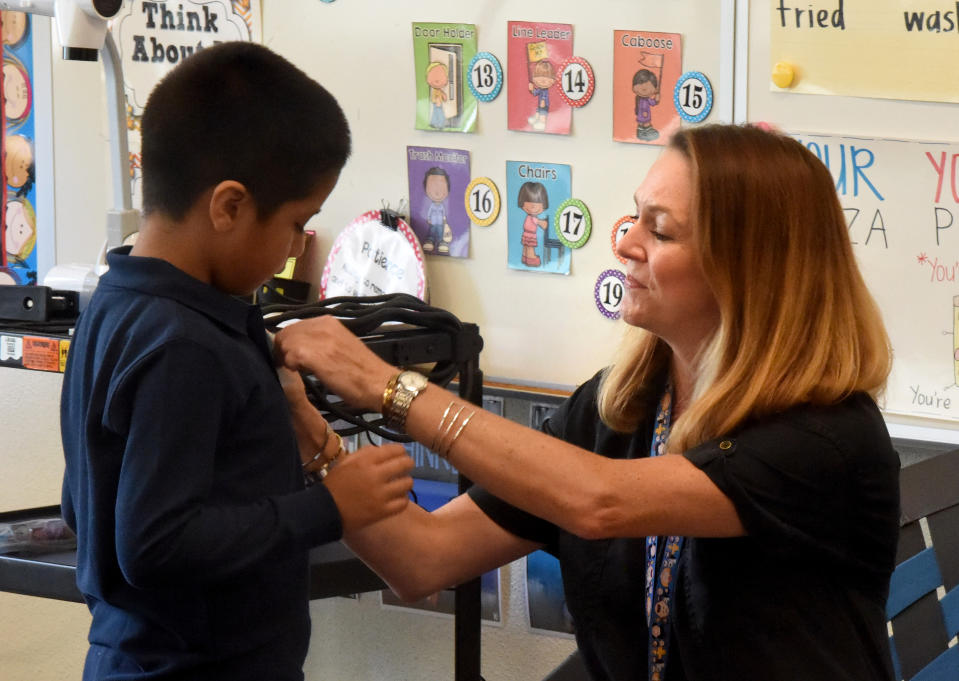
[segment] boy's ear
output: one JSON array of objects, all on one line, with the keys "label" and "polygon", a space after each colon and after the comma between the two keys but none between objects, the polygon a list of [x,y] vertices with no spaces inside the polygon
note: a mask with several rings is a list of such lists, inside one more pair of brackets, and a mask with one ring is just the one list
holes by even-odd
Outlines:
[{"label": "boy's ear", "polygon": [[209,208],[209,215],[214,231],[219,232],[224,232],[232,230],[238,222],[248,218],[251,214],[255,214],[255,206],[251,195],[243,183],[233,180],[224,180],[214,186],[210,197]]}]

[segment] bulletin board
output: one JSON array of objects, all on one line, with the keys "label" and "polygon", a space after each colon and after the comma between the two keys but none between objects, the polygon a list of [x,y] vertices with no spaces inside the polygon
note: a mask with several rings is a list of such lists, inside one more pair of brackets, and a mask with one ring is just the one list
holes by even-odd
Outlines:
[{"label": "bulletin board", "polygon": [[[748,4],[748,102],[743,119],[769,122],[799,139],[830,166],[846,216],[853,247],[867,283],[881,309],[894,349],[893,370],[882,406],[891,425],[905,424],[905,430],[895,429],[893,435],[954,441],[959,423],[959,354],[957,350],[959,247],[959,129],[956,125],[957,105],[949,102],[946,81],[917,83],[911,74],[950,71],[943,64],[952,63],[956,36],[944,30],[950,20],[955,30],[955,7],[937,8],[911,1],[781,3],[777,0],[751,0]],[[899,66],[887,66],[881,79],[866,75],[868,54],[856,49],[868,31],[886,31],[891,39],[894,28]],[[776,63],[790,62],[798,81],[788,88],[778,87],[773,79]],[[796,11],[782,15],[779,4],[800,8],[801,28],[796,29]],[[813,52],[831,55],[827,65],[805,55]],[[834,13],[842,7],[844,28],[833,26]],[[922,33],[916,28],[915,12],[926,12]],[[819,10],[825,11],[823,27],[816,23]],[[823,75],[831,63],[834,68],[829,80]],[[812,28],[808,9],[813,9]]]},{"label": "bulletin board", "polygon": [[[479,325],[485,343],[480,362],[486,375],[526,382],[567,386],[576,385],[610,362],[623,330],[622,322],[610,320],[596,306],[596,284],[602,272],[624,268],[612,252],[611,237],[616,220],[634,212],[633,192],[662,150],[661,143],[638,140],[632,92],[615,93],[613,84],[616,31],[627,33],[634,46],[645,45],[637,36],[669,33],[681,41],[682,58],[659,70],[664,86],[652,120],[679,127],[679,117],[659,118],[674,109],[673,86],[682,71],[699,71],[712,87],[712,111],[704,122],[719,121],[724,106],[731,110],[731,94],[720,72],[731,50],[720,29],[729,2],[606,0],[601,3],[559,0],[545,4],[514,2],[435,3],[423,0],[377,4],[377,12],[369,12],[369,2],[263,1],[263,42],[288,57],[333,92],[343,106],[354,134],[354,152],[321,216],[310,225],[319,236],[319,258],[324,258],[338,231],[363,211],[412,199],[417,209],[423,203],[424,178],[408,178],[408,148],[439,148],[469,155],[471,176],[491,178],[502,201],[498,217],[488,226],[470,225],[466,257],[441,257],[440,227],[426,257],[431,302]],[[474,132],[462,132],[468,123],[440,96],[433,111],[416,94],[426,91],[426,72],[445,57],[434,49],[432,58],[417,64],[413,38],[414,23],[425,31],[436,24],[456,24],[455,42],[467,42],[460,55],[472,52],[470,28],[475,27],[476,51],[494,54],[507,76],[502,90],[493,100],[477,102]],[[568,173],[571,197],[582,200],[591,214],[591,233],[585,245],[574,250],[560,244],[545,250],[542,230],[534,252],[522,249],[519,231],[510,237],[520,187],[527,182],[562,185]],[[561,55],[567,26],[571,28],[571,55],[584,58],[594,71],[595,87],[588,104],[572,110],[569,122],[555,114],[559,96],[552,89],[548,120],[538,120],[533,105],[520,117],[509,117],[509,97],[532,99],[527,75],[542,55]],[[522,81],[509,72],[510,21],[519,34],[530,24],[552,25],[545,38],[530,38],[538,44],[523,54]],[[632,121],[629,131],[633,143],[613,140],[614,101],[623,97]],[[419,230],[429,238],[426,223]]]}]

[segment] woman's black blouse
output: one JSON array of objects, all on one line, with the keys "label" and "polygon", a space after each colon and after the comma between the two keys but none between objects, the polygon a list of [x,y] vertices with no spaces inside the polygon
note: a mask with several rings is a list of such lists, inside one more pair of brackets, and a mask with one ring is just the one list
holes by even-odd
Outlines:
[{"label": "woman's black blouse", "polygon": [[[801,405],[684,452],[686,457],[701,470],[731,499],[749,535],[739,538],[687,538],[678,568],[675,611],[666,681],[787,681],[838,680],[878,681],[893,679],[884,610],[898,537],[899,461],[875,402],[866,394],[856,394],[839,404],[826,407]],[[574,619],[578,646],[595,681],[635,681],[646,678],[648,637],[644,603],[645,537],[585,540],[499,500],[478,486],[468,494],[491,519],[515,535],[541,543],[560,560],[568,609]],[[652,412],[632,435],[615,433],[600,422],[596,405],[599,373],[572,395],[543,426],[546,433],[610,458],[629,459],[649,456]]]}]

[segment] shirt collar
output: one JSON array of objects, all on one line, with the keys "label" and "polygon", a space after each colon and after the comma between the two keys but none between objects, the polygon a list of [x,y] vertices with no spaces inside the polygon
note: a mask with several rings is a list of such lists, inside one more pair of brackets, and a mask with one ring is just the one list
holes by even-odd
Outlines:
[{"label": "shirt collar", "polygon": [[236,332],[246,335],[250,334],[249,323],[253,314],[262,321],[262,315],[258,307],[247,303],[191,276],[168,262],[157,258],[134,256],[130,255],[131,246],[125,246],[112,250],[107,255],[108,271],[100,281],[111,286],[131,289],[147,294],[171,299],[225,325]]}]

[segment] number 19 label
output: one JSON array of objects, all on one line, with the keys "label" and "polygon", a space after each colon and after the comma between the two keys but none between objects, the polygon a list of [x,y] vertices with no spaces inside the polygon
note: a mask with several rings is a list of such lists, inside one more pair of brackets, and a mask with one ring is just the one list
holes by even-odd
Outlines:
[{"label": "number 19 label", "polygon": [[594,300],[599,311],[607,318],[613,320],[619,319],[621,314],[621,306],[624,293],[624,284],[625,276],[623,272],[616,270],[605,270],[598,276],[594,289]]}]

